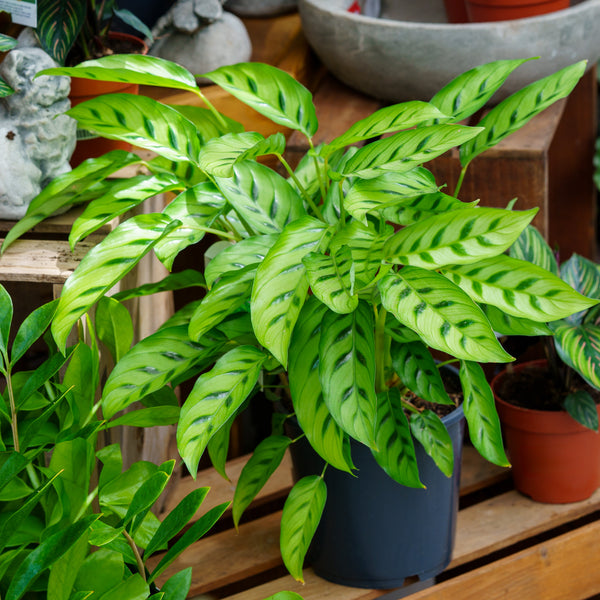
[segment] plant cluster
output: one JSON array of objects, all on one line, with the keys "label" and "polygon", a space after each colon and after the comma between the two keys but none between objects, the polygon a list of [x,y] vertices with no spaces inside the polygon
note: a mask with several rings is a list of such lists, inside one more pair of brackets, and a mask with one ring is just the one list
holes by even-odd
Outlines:
[{"label": "plant cluster", "polygon": [[[312,144],[318,124],[310,92],[286,73],[265,64],[247,63],[222,67],[204,76],[282,127],[305,134],[310,149],[295,169],[286,162],[284,133],[262,136],[221,115],[206,99],[192,74],[174,63],[145,56],[114,56],[44,73],[137,83],[185,90],[202,98],[208,107],[167,106],[143,96],[108,95],[80,104],[68,112],[83,128],[156,152],[156,158],[144,162],[137,155],[118,151],[88,161],[52,182],[30,205],[28,213],[8,234],[3,248],[54,211],[85,202],[87,206],[72,227],[70,241],[73,246],[103,224],[160,192],[176,193],[162,212],[129,217],[88,253],[65,285],[50,330],[61,353],[75,324],[151,250],[170,269],[180,251],[214,235],[208,264],[198,255],[198,269],[172,274],[135,292],[145,293],[196,286],[199,297],[121,357],[104,386],[101,401],[103,419],[111,420],[127,408],[185,380],[196,380],[178,415],[177,449],[194,477],[205,450],[218,470],[224,473],[230,425],[260,387],[276,383],[290,398],[303,435],[330,467],[353,473],[349,439],[368,445],[383,470],[403,485],[421,487],[413,440],[421,444],[445,474],[452,473],[453,459],[448,433],[436,412],[411,405],[409,391],[435,404],[453,404],[443,386],[432,351],[440,352],[459,364],[465,414],[473,444],[489,461],[507,465],[492,394],[479,362],[510,362],[495,333],[509,314],[511,326],[523,332],[596,304],[549,272],[505,254],[537,212],[481,207],[457,198],[469,162],[571,91],[585,70],[585,63],[578,63],[524,88],[490,110],[474,127],[459,124],[479,111],[523,60],[497,61],[458,76],[428,102],[412,101],[382,108],[325,145]],[[300,480],[287,498],[282,520],[281,546],[284,562],[294,577],[301,579],[304,557],[325,503],[326,487],[321,475]],[[232,502],[235,523],[276,467],[292,440],[282,434],[281,419],[274,419],[273,434],[261,442],[242,473]],[[457,188],[450,195],[423,165],[458,145],[462,172]],[[110,178],[118,169],[143,162],[146,172],[122,179]],[[286,176],[260,162],[267,155],[275,156]]]}]

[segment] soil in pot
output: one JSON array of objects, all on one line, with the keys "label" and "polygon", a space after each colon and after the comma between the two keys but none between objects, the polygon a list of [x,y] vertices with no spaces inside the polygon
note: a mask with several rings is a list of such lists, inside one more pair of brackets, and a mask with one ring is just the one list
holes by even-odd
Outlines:
[{"label": "soil in pot", "polygon": [[512,20],[536,16],[568,8],[570,4],[570,0],[466,0],[469,20],[475,22],[482,22]]},{"label": "soil in pot", "polygon": [[[512,373],[504,371],[494,378],[492,385],[501,422],[507,450],[512,466],[512,471],[515,487],[521,492],[537,501],[549,503],[562,503],[580,501],[589,497],[600,485],[600,434],[581,426],[561,408],[563,394],[552,385],[553,378],[545,361],[534,361],[515,367]],[[586,388],[596,399],[599,415],[598,392],[579,380],[578,385]]]}]

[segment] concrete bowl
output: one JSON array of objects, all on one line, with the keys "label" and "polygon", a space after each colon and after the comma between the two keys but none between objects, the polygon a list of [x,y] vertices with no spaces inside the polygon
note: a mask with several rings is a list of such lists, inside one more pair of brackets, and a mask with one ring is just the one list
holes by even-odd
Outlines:
[{"label": "concrete bowl", "polygon": [[442,0],[382,0],[379,16],[358,15],[347,11],[353,0],[299,0],[299,11],[307,40],[329,71],[347,85],[366,94],[386,101],[429,100],[439,89],[456,76],[473,67],[493,60],[539,57],[522,65],[512,74],[493,100],[498,101],[527,84],[583,59],[588,59],[588,69],[600,59],[600,0],[572,0],[570,8],[545,15],[517,20],[482,23],[448,24]]}]

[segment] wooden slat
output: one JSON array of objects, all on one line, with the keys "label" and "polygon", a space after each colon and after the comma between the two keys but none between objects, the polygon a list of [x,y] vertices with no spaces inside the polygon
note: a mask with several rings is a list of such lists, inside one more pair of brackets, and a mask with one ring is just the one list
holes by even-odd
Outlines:
[{"label": "wooden slat", "polygon": [[480,454],[471,446],[464,446],[461,465],[460,492],[461,496],[470,494],[510,478],[510,469],[495,465],[482,458]]}]

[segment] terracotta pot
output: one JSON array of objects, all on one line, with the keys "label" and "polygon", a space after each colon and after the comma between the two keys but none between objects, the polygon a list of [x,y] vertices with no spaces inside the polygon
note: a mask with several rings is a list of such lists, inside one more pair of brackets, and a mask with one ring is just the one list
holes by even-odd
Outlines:
[{"label": "terracotta pot", "polygon": [[[507,452],[512,464],[512,472],[515,486],[519,491],[537,501],[548,503],[564,503],[580,501],[590,497],[600,485],[600,434],[578,424],[564,411],[548,411],[527,409],[516,406],[500,396],[503,382],[509,375],[505,369],[492,380],[492,386],[505,440]],[[525,368],[547,368],[546,360],[539,360],[513,367],[517,372]]]},{"label": "terracotta pot", "polygon": [[[140,85],[121,82],[112,82],[78,78],[71,78],[71,89],[69,97],[73,106],[104,94],[121,93],[138,94]],[[130,143],[104,138],[85,130],[77,130],[77,144],[70,161],[70,165],[74,168],[86,159],[98,157],[112,150],[119,149],[130,151],[132,147]],[[111,32],[109,36],[113,39],[129,40],[143,49],[142,54],[148,53],[148,47],[141,39],[129,34],[118,32]]]},{"label": "terracotta pot", "polygon": [[469,18],[466,5],[466,0],[444,0],[444,4],[448,21],[450,23],[464,23],[469,22]]},{"label": "terracotta pot", "polygon": [[467,6],[467,10],[470,21],[477,22],[499,21],[519,19],[529,17],[536,16],[568,8],[570,4],[569,0],[466,0]]}]

